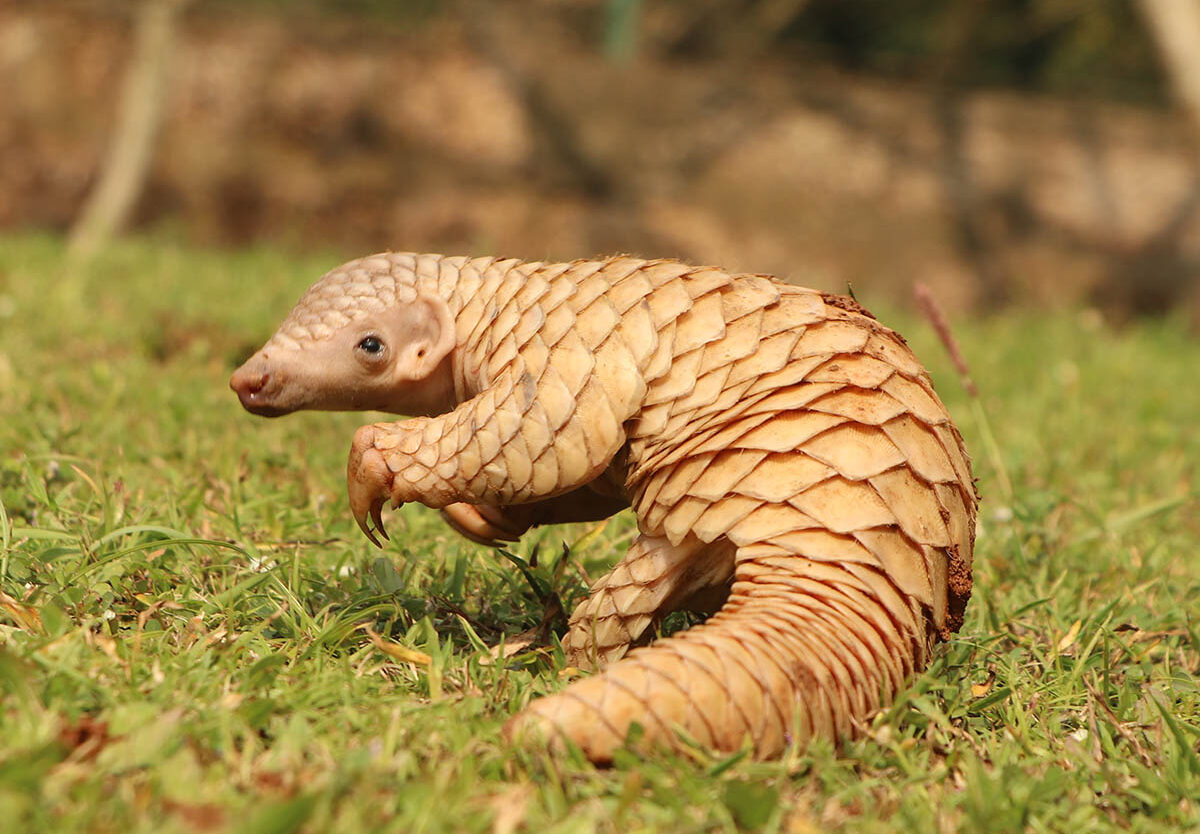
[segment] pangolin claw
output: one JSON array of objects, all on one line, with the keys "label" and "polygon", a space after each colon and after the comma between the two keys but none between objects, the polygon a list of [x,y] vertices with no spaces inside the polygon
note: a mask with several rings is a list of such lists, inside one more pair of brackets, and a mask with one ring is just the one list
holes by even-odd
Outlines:
[{"label": "pangolin claw", "polygon": [[385,503],[384,501],[380,501],[372,507],[372,519],[378,534],[385,540],[390,540],[390,537],[386,530],[382,517],[382,509]]},{"label": "pangolin claw", "polygon": [[440,512],[443,518],[453,529],[466,538],[479,544],[491,547],[500,547],[502,542],[517,542],[530,524],[508,517],[512,515],[519,515],[520,511],[513,508],[500,509],[484,505],[476,505],[460,502],[455,502],[442,508]]},{"label": "pangolin claw", "polygon": [[[356,432],[347,467],[347,479],[350,508],[359,527],[367,538],[377,547],[382,548],[380,537],[389,540],[382,517],[382,510],[390,497],[393,476],[382,454],[375,446],[375,427],[365,426]],[[374,523],[373,531],[369,522]]]}]

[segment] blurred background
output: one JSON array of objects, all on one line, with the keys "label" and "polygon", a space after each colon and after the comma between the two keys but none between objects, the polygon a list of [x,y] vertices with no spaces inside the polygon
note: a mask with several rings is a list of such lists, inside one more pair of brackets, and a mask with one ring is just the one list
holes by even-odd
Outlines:
[{"label": "blurred background", "polygon": [[914,281],[926,282],[954,310],[991,311],[1008,305],[1095,308],[1115,322],[1172,312],[1200,321],[1200,3],[1189,0],[524,0],[10,0],[0,4],[0,229],[58,231],[85,256],[119,233],[152,234],[201,246],[273,245],[354,254],[397,248],[558,260],[619,251],[777,274],[822,289],[906,299]]}]

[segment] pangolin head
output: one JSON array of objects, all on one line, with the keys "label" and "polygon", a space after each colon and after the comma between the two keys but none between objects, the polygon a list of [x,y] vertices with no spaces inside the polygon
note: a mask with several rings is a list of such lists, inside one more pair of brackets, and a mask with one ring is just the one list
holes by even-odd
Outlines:
[{"label": "pangolin head", "polygon": [[404,415],[445,410],[446,385],[449,375],[447,359],[454,348],[454,321],[443,299],[417,290],[413,255],[387,253],[354,260],[329,272],[308,289],[269,341],[231,376],[230,385],[247,411],[264,416],[278,416],[302,409],[337,410],[383,410]]}]

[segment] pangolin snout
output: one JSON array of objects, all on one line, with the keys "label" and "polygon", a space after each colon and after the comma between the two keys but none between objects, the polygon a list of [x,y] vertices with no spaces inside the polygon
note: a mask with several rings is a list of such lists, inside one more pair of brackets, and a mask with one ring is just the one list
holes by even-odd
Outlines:
[{"label": "pangolin snout", "polygon": [[253,358],[235,371],[230,380],[230,388],[236,393],[242,405],[247,411],[261,416],[272,417],[290,413],[293,409],[279,406],[273,399],[280,387],[279,380]]}]

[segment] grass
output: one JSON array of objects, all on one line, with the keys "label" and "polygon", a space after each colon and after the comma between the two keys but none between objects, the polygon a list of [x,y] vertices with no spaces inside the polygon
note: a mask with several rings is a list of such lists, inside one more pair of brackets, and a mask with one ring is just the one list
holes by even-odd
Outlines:
[{"label": "grass", "polygon": [[[541,555],[529,578],[510,561],[457,539],[425,508],[406,507],[389,524],[397,540],[380,554],[357,532],[347,510],[342,472],[357,414],[309,414],[267,422],[243,414],[225,384],[230,369],[266,337],[302,289],[339,257],[193,251],[148,241],[123,244],[80,273],[69,270],[55,239],[19,235],[0,239],[0,756],[0,818],[5,832],[580,831],[1173,831],[1200,826],[1200,476],[1200,346],[1169,320],[1112,334],[1081,313],[1018,313],[957,325],[1002,456],[975,459],[983,495],[975,593],[963,631],[862,740],[763,763],[700,754],[626,758],[608,771],[503,744],[498,729],[527,699],[562,686],[562,654],[524,654],[508,665],[491,664],[483,647],[537,624],[546,606],[533,587],[553,587],[568,606],[629,538],[629,520],[539,532],[514,552]],[[980,451],[979,428],[936,339],[924,323],[893,316],[931,367],[972,448]],[[1011,497],[998,488],[997,465],[1015,485]]]}]

